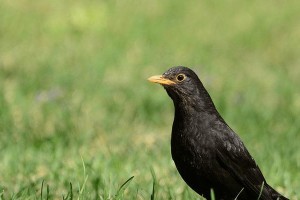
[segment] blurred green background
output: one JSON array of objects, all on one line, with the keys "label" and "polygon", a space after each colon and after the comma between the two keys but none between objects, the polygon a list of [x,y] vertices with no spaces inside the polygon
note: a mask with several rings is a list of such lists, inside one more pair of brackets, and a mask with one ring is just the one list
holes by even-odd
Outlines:
[{"label": "blurred green background", "polygon": [[[300,78],[300,1],[294,1],[180,1],[174,0],[156,1],[111,0],[65,1],[2,0],[0,6],[0,199],[35,199],[39,198],[68,199],[149,199],[152,193],[152,186],[155,179],[151,174],[152,168],[156,178],[155,199],[200,199],[197,195],[184,184],[176,170],[170,155],[170,135],[173,117],[173,104],[163,89],[158,85],[148,83],[146,79],[152,75],[161,74],[171,66],[182,65],[188,66],[196,71],[211,95],[218,109],[228,123],[241,137],[262,170],[269,184],[292,199],[300,199],[300,152],[299,147],[300,135]],[[121,185],[132,176],[136,176],[120,190]]]}]

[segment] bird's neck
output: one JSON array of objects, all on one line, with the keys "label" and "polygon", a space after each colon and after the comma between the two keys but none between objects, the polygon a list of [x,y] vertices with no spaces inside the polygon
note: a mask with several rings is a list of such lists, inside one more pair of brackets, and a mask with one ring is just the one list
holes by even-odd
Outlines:
[{"label": "bird's neck", "polygon": [[198,92],[197,91],[195,95],[191,96],[182,96],[178,97],[175,101],[173,98],[173,101],[175,109],[175,114],[182,115],[186,116],[191,115],[195,116],[204,115],[211,113],[213,114],[218,113],[212,100],[208,93],[206,91],[201,93]]},{"label": "bird's neck", "polygon": [[220,114],[219,114],[214,105],[209,95],[203,94],[201,95],[193,96],[192,99],[187,98],[183,98],[174,102],[175,112],[174,121],[173,126],[179,126],[177,127],[173,127],[175,131],[176,130],[186,130],[183,132],[193,134],[194,131],[192,126],[196,124],[199,128],[203,128],[207,126],[210,122],[212,120],[217,118],[221,118]]},{"label": "bird's neck", "polygon": [[211,118],[211,116],[219,115],[218,111],[216,110],[214,105],[209,105],[209,106],[204,103],[202,105],[202,102],[194,103],[187,104],[186,102],[176,102],[178,103],[174,104],[175,110],[175,116],[174,121],[176,121],[180,124],[182,123],[187,125],[194,122],[195,123],[201,123],[201,121],[204,121]]}]

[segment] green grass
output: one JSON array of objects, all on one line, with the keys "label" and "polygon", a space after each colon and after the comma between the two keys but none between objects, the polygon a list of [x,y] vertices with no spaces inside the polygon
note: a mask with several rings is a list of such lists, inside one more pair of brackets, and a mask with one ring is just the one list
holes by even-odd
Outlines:
[{"label": "green grass", "polygon": [[173,65],[187,65],[197,71],[221,113],[229,124],[241,137],[262,170],[269,184],[292,199],[300,199],[300,152],[299,148],[300,134],[300,98],[299,89],[300,82],[299,1],[259,1],[244,2],[238,1],[223,2],[199,1],[136,1],[130,0],[114,1],[64,1],[2,0],[0,7],[0,174],[0,199],[194,199],[200,199],[180,178],[170,157],[170,134],[173,115],[173,104],[161,86],[148,83],[146,79],[151,75],[160,74]]}]

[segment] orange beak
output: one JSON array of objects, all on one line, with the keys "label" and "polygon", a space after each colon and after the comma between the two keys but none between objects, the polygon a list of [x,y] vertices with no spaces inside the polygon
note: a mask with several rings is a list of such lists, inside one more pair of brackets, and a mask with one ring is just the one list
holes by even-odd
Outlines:
[{"label": "orange beak", "polygon": [[160,75],[155,75],[157,76],[152,76],[149,78],[148,79],[149,81],[154,83],[158,83],[162,85],[171,85],[176,84],[175,82],[165,78]]}]

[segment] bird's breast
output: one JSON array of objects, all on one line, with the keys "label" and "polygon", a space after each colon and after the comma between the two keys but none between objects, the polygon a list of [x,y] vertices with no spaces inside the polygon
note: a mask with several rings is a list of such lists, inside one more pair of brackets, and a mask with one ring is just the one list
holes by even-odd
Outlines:
[{"label": "bird's breast", "polygon": [[198,133],[192,133],[188,134],[185,130],[184,133],[172,133],[171,142],[171,149],[172,157],[175,163],[175,164],[180,163],[184,163],[184,165],[192,167],[195,165],[199,166],[205,164],[206,160],[208,160],[209,157],[213,155],[210,151],[211,151],[211,147],[210,149],[208,145],[207,146],[208,142],[203,135],[204,134]]}]

